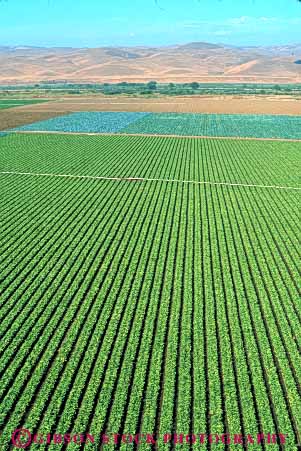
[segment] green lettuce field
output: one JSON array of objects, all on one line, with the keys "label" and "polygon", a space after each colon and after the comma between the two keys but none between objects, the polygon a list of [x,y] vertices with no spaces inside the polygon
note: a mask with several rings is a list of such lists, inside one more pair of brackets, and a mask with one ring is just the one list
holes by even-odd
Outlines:
[{"label": "green lettuce field", "polygon": [[[301,436],[301,392],[300,223],[298,219],[301,189],[298,178],[301,142],[132,136],[91,136],[48,134],[8,134],[0,136],[1,244],[0,367],[0,409],[1,451],[10,450],[12,432],[19,428],[46,433],[114,433],[251,434],[287,434],[287,444],[223,444],[185,445],[159,442],[158,449],[278,450],[299,451]],[[100,449],[97,439],[95,445],[31,443],[30,450]],[[136,450],[137,445],[122,443],[115,445],[111,443],[101,449]],[[155,445],[143,444],[138,449],[155,449]]]},{"label": "green lettuce field", "polygon": [[14,108],[19,106],[23,106],[35,104],[43,103],[47,101],[48,100],[32,99],[1,99],[0,97],[0,109]]}]

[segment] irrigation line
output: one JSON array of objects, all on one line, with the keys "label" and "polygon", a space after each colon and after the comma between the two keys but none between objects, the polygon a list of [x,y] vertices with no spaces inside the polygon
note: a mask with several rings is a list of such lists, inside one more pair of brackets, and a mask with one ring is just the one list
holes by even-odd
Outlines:
[{"label": "irrigation line", "polygon": [[[179,138],[186,139],[184,138],[198,139],[231,140],[244,140],[267,141],[292,142],[301,142],[301,139],[293,138],[262,137],[253,137],[231,136],[221,136],[199,135],[187,135],[169,134],[147,133],[136,133],[114,132],[87,132],[73,131],[41,130],[14,130],[5,130],[5,133],[24,134],[49,134],[66,135],[101,136],[147,136],[151,137],[172,138]],[[69,114],[78,113],[78,110],[71,113],[61,111],[57,113],[64,113]]]},{"label": "irrigation line", "polygon": [[65,174],[41,173],[24,172],[12,171],[1,171],[0,175],[14,175],[35,176],[54,177],[77,178],[97,180],[125,181],[133,181],[144,182],[153,181],[158,182],[191,184],[200,185],[227,186],[266,188],[301,191],[301,187],[284,186],[274,185],[247,184],[241,183],[222,182],[202,181],[189,180],[169,179],[152,178],[136,177],[120,177],[98,176],[87,175]]}]

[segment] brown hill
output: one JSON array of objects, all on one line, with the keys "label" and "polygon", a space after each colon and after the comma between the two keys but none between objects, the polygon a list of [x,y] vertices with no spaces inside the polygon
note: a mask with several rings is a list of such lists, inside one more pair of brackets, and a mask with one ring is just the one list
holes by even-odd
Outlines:
[{"label": "brown hill", "polygon": [[192,81],[209,82],[269,82],[276,83],[301,82],[301,67],[298,63],[301,53],[301,44],[275,47],[237,47],[197,42],[187,44],[165,47],[139,47],[123,48],[107,47],[90,49],[62,48],[10,47],[0,47],[0,84],[26,83],[44,81],[95,82],[116,82],[123,81],[142,82],[152,80],[164,82],[187,82]]}]

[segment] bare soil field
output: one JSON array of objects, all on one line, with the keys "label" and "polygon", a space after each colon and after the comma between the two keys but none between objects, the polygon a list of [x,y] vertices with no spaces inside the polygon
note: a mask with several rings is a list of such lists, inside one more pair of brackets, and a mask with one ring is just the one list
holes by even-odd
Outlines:
[{"label": "bare soil field", "polygon": [[[143,98],[115,97],[92,97],[86,97],[72,98],[68,97],[42,104],[20,107],[13,109],[15,116],[25,113],[44,114],[44,113],[53,114],[80,111],[95,111],[158,112],[199,113],[244,114],[270,114],[301,115],[301,98],[291,97],[287,96],[283,97],[269,96],[227,96],[161,97],[147,99]],[[0,122],[2,126],[1,115]],[[36,120],[40,120],[39,116]]]},{"label": "bare soil field", "polygon": [[26,109],[22,111],[19,111],[19,108],[12,108],[9,110],[4,110],[0,111],[0,131],[1,131],[27,124],[39,121],[46,120],[59,115],[66,114],[64,113],[57,112],[51,111],[34,111],[33,112],[34,108],[30,109]]}]

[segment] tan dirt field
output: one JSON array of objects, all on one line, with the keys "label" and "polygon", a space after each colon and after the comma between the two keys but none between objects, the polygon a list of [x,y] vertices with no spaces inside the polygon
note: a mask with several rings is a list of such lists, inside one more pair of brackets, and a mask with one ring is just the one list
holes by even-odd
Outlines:
[{"label": "tan dirt field", "polygon": [[64,113],[42,111],[20,111],[16,108],[6,109],[0,110],[0,131],[6,130],[17,127],[22,125],[29,124],[35,122],[49,119],[56,116],[64,114]]},{"label": "tan dirt field", "polygon": [[[143,98],[115,97],[102,97],[84,97],[72,98],[68,97],[42,104],[17,107],[9,111],[15,115],[22,113],[44,114],[65,113],[79,111],[126,111],[133,112],[137,111],[146,112],[167,112],[190,113],[243,114],[270,114],[301,115],[301,98],[285,96],[281,97],[271,96],[216,96],[172,97]],[[2,121],[1,117],[9,114],[1,112],[0,119],[0,125]]]},{"label": "tan dirt field", "polygon": [[301,115],[301,98],[286,97],[252,96],[217,96],[183,97],[163,97],[147,99],[141,98],[117,97],[84,97],[72,98],[68,97],[46,103],[18,107],[0,110],[0,131],[35,122],[49,119],[56,116],[78,111],[97,111],[160,112],[197,113],[236,114],[270,114]]}]

